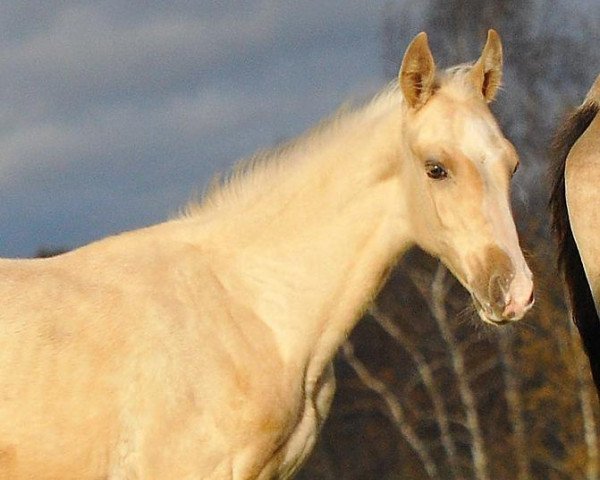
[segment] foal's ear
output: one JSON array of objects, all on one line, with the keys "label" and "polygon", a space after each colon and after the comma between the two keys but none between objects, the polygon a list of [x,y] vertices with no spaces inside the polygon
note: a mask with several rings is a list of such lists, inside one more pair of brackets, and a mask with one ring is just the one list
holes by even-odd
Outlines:
[{"label": "foal's ear", "polygon": [[398,80],[402,91],[406,100],[410,107],[414,108],[418,108],[425,104],[432,94],[434,89],[436,68],[432,54],[428,44],[427,36],[425,32],[420,32],[413,40],[408,47],[405,53],[400,70]]},{"label": "foal's ear", "polygon": [[502,76],[503,56],[501,40],[498,34],[495,30],[491,29],[488,32],[487,40],[480,58],[474,65],[472,69],[472,80],[476,87],[482,94],[484,98],[488,103],[493,101],[501,85]]}]

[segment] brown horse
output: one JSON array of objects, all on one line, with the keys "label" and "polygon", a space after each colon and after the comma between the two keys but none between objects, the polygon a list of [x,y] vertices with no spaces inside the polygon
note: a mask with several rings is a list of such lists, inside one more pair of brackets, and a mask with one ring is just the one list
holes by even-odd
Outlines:
[{"label": "brown horse", "polygon": [[598,315],[598,303],[600,299],[600,243],[597,236],[600,231],[599,189],[600,183],[600,118],[598,114],[600,107],[600,75],[591,88],[582,104],[570,117],[556,136],[554,143],[555,161],[555,169],[550,204],[553,216],[553,228],[558,242],[559,256],[559,264],[564,271],[572,317],[579,331],[586,352],[588,356],[596,388],[600,393],[600,321]]},{"label": "brown horse", "polygon": [[331,360],[401,254],[414,243],[441,258],[472,295],[481,319],[494,326],[520,319],[532,304],[532,279],[521,251],[509,204],[509,184],[519,158],[502,134],[488,107],[499,87],[502,64],[501,42],[491,30],[479,61],[437,73],[425,34],[419,34],[407,49],[397,82],[364,106],[343,113],[282,148],[259,155],[181,217],[163,224],[109,238],[49,260],[0,260],[0,477],[19,479],[257,479],[290,478],[310,452],[329,407],[335,387]]}]

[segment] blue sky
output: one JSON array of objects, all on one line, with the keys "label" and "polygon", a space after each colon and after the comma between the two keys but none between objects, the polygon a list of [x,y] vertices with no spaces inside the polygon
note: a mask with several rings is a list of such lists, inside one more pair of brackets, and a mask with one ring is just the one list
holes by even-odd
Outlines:
[{"label": "blue sky", "polygon": [[383,1],[346,1],[138,2],[112,0],[87,2],[52,1],[42,2],[2,2],[0,15],[0,256],[31,256],[39,246],[75,247],[110,234],[162,221],[174,213],[217,172],[226,170],[237,160],[281,140],[296,135],[349,99],[365,97],[383,84],[380,30]]},{"label": "blue sky", "polygon": [[[299,134],[345,102],[366,98],[385,83],[383,72],[398,68],[384,65],[381,33],[384,10],[401,6],[401,36],[406,41],[424,27],[428,0],[262,0],[238,1],[130,0],[58,1],[8,0],[0,3],[0,256],[32,256],[39,247],[76,247],[111,234],[163,221],[176,213],[191,198],[199,193],[214,174],[229,169],[237,160]],[[522,203],[526,202],[526,178],[539,182],[547,168],[544,157],[533,169],[529,133],[521,130],[532,107],[530,98],[533,87],[546,122],[536,145],[547,141],[567,106],[577,104],[597,74],[596,48],[600,11],[595,0],[537,0],[535,13],[529,15],[528,32],[540,40],[568,37],[565,66],[571,74],[560,86],[561,69],[536,73],[534,86],[515,78],[509,67],[515,56],[529,53],[509,50],[504,89],[497,104],[511,138],[519,138],[522,161],[516,192]],[[433,46],[444,46],[443,32],[429,31]],[[525,55],[528,59],[547,68],[552,66]]]}]

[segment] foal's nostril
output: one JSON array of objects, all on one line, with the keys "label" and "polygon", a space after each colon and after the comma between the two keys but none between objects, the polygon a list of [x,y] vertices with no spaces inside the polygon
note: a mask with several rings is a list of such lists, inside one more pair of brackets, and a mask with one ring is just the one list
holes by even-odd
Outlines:
[{"label": "foal's nostril", "polygon": [[507,298],[505,283],[500,275],[493,275],[489,282],[488,289],[488,295],[491,303],[495,308],[500,309],[505,307],[506,301],[506,296]]}]

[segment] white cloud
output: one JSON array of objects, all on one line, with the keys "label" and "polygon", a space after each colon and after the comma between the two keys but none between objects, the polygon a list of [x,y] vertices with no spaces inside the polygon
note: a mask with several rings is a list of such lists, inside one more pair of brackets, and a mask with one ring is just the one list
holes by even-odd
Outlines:
[{"label": "white cloud", "polygon": [[107,15],[96,6],[66,8],[57,17],[48,30],[37,32],[22,41],[0,49],[0,75],[16,90],[29,87],[29,94],[54,95],[65,99],[69,94],[108,95],[115,92],[134,93],[140,89],[151,89],[153,94],[160,94],[160,88],[170,88],[170,83],[195,71],[208,70],[216,64],[237,56],[251,46],[255,48],[269,37],[269,25],[274,22],[267,10],[260,10],[242,19],[223,18],[216,21],[210,18],[154,17],[146,20],[123,25],[112,23]]}]

